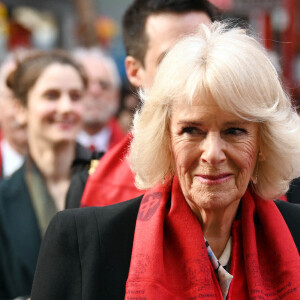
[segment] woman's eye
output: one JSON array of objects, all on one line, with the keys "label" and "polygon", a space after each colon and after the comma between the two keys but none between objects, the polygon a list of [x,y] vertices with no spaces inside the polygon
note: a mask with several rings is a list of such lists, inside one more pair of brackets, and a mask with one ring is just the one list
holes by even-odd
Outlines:
[{"label": "woman's eye", "polygon": [[70,97],[72,101],[77,101],[81,99],[83,95],[82,96],[82,92],[78,91],[74,91],[70,92]]},{"label": "woman's eye", "polygon": [[227,128],[229,129],[225,130],[225,133],[231,135],[235,136],[243,134],[245,134],[248,132],[244,129],[242,128]]},{"label": "woman's eye", "polygon": [[182,133],[193,134],[201,133],[201,132],[198,128],[194,127],[185,127],[182,129]]},{"label": "woman's eye", "polygon": [[60,93],[58,91],[52,90],[50,90],[45,93],[45,98],[49,100],[54,100],[59,98],[60,97]]}]

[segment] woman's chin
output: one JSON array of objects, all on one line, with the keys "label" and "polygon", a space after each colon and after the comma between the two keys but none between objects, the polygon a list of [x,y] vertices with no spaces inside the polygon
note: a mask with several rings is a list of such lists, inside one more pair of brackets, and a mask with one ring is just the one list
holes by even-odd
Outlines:
[{"label": "woman's chin", "polygon": [[196,209],[196,207],[201,210],[208,210],[212,211],[214,210],[218,211],[224,209],[224,210],[239,199],[239,197],[235,197],[235,195],[231,195],[231,193],[221,192],[209,193],[194,191],[196,192],[192,192],[191,196],[192,200],[187,202],[192,203],[191,208],[193,205]]},{"label": "woman's chin", "polygon": [[55,136],[51,136],[44,139],[47,140],[49,144],[52,144],[54,146],[61,146],[75,143],[76,141],[76,136],[61,135],[57,135]]}]

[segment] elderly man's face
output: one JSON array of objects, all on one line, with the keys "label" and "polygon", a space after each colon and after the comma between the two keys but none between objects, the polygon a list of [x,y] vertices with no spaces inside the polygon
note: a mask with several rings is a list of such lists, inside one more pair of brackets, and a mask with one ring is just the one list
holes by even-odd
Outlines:
[{"label": "elderly man's face", "polygon": [[[148,37],[148,47],[145,55],[144,66],[133,58],[126,58],[126,69],[129,80],[134,86],[148,88],[152,86],[153,80],[158,66],[164,56],[180,37],[197,31],[199,24],[203,23],[210,25],[211,21],[207,14],[200,12],[190,12],[181,14],[169,13],[162,13],[149,16],[146,22],[145,30]],[[130,63],[130,59],[133,59],[132,64]]]},{"label": "elderly man's face", "polygon": [[27,145],[27,141],[26,124],[22,121],[17,118],[17,100],[14,98],[13,93],[5,84],[6,76],[16,67],[13,63],[5,65],[5,70],[2,70],[3,74],[1,74],[2,78],[0,84],[0,122],[3,138],[7,140],[11,147],[12,147],[17,151],[22,154],[26,153]]},{"label": "elderly man's face", "polygon": [[83,118],[84,123],[93,125],[94,124],[105,124],[116,112],[118,108],[119,102],[119,93],[118,89],[114,86],[113,78],[108,66],[103,62],[96,58],[90,57],[86,57],[85,59],[81,60],[81,62],[87,74],[88,80],[88,88],[86,96],[84,100],[85,108],[85,112]]},{"label": "elderly man's face", "polygon": [[225,209],[234,203],[236,204],[244,194],[253,173],[257,159],[258,153],[258,124],[246,121],[232,114],[222,111],[217,106],[204,104],[201,102],[190,106],[186,104],[176,104],[173,112],[170,125],[172,149],[176,171],[184,195],[192,209],[197,214],[201,209],[212,210]]}]

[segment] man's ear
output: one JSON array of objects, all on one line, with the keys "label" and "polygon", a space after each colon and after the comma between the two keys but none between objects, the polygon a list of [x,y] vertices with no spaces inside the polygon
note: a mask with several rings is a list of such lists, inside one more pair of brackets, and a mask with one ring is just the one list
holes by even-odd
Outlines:
[{"label": "man's ear", "polygon": [[27,110],[17,99],[13,99],[14,103],[13,103],[15,114],[15,119],[17,123],[21,126],[23,126],[27,125],[27,118],[28,118],[27,114]]},{"label": "man's ear", "polygon": [[129,81],[133,86],[137,87],[141,87],[142,85],[143,79],[144,69],[140,61],[139,61],[135,58],[132,56],[127,56],[125,59],[125,67],[127,76]]}]

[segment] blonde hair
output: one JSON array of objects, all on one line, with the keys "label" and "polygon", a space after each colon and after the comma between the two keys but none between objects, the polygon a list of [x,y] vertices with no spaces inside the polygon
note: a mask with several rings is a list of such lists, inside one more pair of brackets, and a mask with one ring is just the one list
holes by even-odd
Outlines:
[{"label": "blonde hair", "polygon": [[257,183],[253,184],[255,191],[264,198],[273,198],[283,194],[287,191],[290,181],[294,178],[300,176],[300,118],[292,107],[290,98],[284,91],[278,75],[265,50],[258,41],[244,30],[239,28],[230,28],[230,24],[215,22],[210,26],[200,25],[198,33],[183,39],[176,44],[165,57],[158,70],[152,89],[142,94],[143,107],[136,114],[134,119],[133,136],[129,158],[130,164],[135,176],[136,185],[140,188],[146,189],[173,177],[175,171],[173,167],[170,143],[169,125],[174,103],[186,101],[187,105],[192,104],[193,100],[201,98],[208,102],[214,101],[222,110],[232,113],[246,120],[259,123],[259,148],[266,160],[256,162]]}]

